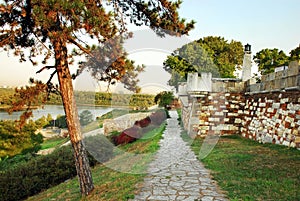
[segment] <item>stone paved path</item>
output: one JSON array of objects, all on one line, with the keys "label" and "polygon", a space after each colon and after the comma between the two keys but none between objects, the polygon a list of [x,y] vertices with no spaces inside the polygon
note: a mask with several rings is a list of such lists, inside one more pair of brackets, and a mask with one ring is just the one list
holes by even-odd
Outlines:
[{"label": "stone paved path", "polygon": [[167,120],[168,124],[164,134],[164,138],[161,142],[161,146],[154,161],[150,165],[148,171],[148,176],[144,179],[144,183],[139,192],[132,201],[145,201],[164,200],[169,201],[174,200],[197,201],[222,201],[229,200],[219,190],[215,182],[211,178],[208,170],[197,160],[195,155],[191,150],[189,146],[184,142],[180,136],[181,129],[177,121],[178,116],[176,111],[170,111],[171,118]]}]

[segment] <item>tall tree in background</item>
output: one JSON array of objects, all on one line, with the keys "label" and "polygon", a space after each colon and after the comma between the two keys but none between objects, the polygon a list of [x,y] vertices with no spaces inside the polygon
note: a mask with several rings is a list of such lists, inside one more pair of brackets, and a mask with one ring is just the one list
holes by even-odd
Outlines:
[{"label": "tall tree in background", "polygon": [[300,58],[300,43],[299,46],[296,48],[290,51],[290,61],[293,61],[298,60],[299,62]]},{"label": "tall tree in background", "polygon": [[178,81],[182,81],[186,79],[189,72],[211,72],[214,77],[220,77],[227,78],[234,77],[234,72],[237,66],[241,65],[243,60],[243,46],[241,42],[235,41],[233,40],[229,42],[222,37],[209,36],[202,39],[197,40],[185,45],[180,48],[176,50],[169,56],[167,58],[164,63],[164,69],[171,74],[171,78],[169,81],[169,85],[173,86],[178,87]]},{"label": "tall tree in background", "polygon": [[257,63],[258,67],[258,69],[262,75],[268,74],[269,73],[274,72],[275,68],[281,66],[287,66],[289,61],[289,57],[281,50],[280,51],[276,48],[272,49],[267,49],[269,48],[265,49],[260,50],[262,51],[257,52],[254,58],[255,63]]},{"label": "tall tree in background", "polygon": [[[67,120],[68,128],[72,146],[74,151],[75,163],[80,184],[80,190],[83,195],[88,195],[94,188],[90,169],[85,149],[83,145],[83,138],[80,129],[77,107],[75,102],[72,82],[72,78],[77,77],[71,75],[69,66],[73,63],[73,57],[77,55],[89,55],[95,46],[88,44],[88,38],[96,40],[98,44],[102,44],[109,39],[117,35],[121,35],[126,33],[126,17],[132,23],[139,26],[144,25],[149,26],[154,32],[160,36],[167,34],[179,36],[183,34],[187,34],[194,26],[194,22],[186,23],[184,19],[180,19],[177,11],[182,1],[152,0],[130,0],[126,1],[120,0],[112,0],[108,1],[96,0],[74,0],[70,1],[60,0],[5,0],[0,6],[0,48],[9,51],[13,51],[16,56],[20,56],[20,62],[30,60],[34,65],[38,65],[39,56],[44,56],[43,64],[46,64],[50,58],[54,58],[54,65],[43,66],[38,72],[45,70],[53,70],[47,83],[43,83],[39,81],[31,80],[32,86],[19,90],[19,101],[14,105],[15,109],[20,109],[21,105],[31,105],[36,102],[37,98],[31,98],[44,95],[57,88],[52,83],[53,76],[57,75],[59,83],[58,87],[60,92]],[[24,117],[30,116],[32,112],[28,111]],[[75,48],[74,52],[70,51],[70,47]],[[103,4],[111,8],[106,10]],[[120,66],[124,62],[119,62]],[[46,101],[45,97],[42,101]]]}]

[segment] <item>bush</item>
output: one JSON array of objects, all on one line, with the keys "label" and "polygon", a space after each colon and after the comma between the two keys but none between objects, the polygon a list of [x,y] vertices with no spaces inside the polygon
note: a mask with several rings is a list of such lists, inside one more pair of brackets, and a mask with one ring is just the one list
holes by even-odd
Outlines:
[{"label": "bush", "polygon": [[[0,201],[6,201],[21,200],[40,192],[73,177],[77,174],[76,172],[75,163],[71,146],[65,146],[46,156],[38,156],[25,163],[21,163],[15,167],[2,172],[0,172]],[[90,164],[93,167],[99,160],[103,162],[111,158],[113,152],[112,148],[105,143],[97,136],[85,139],[88,149],[93,151],[92,155],[96,157],[97,161],[88,153]],[[100,156],[95,154],[95,153],[100,154]]]},{"label": "bush", "polygon": [[151,121],[150,117],[147,117],[141,120],[137,121],[136,121],[134,125],[138,126],[142,128],[147,127],[151,122]]},{"label": "bush", "polygon": [[126,144],[134,142],[137,139],[141,137],[141,128],[138,126],[134,125],[134,126],[125,130],[119,135],[112,138],[115,145]]}]

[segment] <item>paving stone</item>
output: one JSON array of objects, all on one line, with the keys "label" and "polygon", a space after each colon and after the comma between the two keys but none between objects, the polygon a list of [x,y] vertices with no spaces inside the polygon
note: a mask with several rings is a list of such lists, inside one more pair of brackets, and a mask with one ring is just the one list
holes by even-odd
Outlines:
[{"label": "paving stone", "polygon": [[143,186],[133,200],[134,201],[146,200],[147,201],[154,200],[158,201],[165,200],[171,201],[175,200],[196,201],[211,201],[215,200],[224,201],[228,200],[224,194],[220,193],[219,189],[215,182],[212,180],[208,170],[204,168],[204,165],[198,161],[195,155],[191,150],[189,145],[180,138],[181,130],[177,120],[178,116],[176,111],[170,111],[171,118],[167,120],[167,124],[163,139],[160,142],[160,148],[151,164],[149,165],[148,174],[144,180]]}]

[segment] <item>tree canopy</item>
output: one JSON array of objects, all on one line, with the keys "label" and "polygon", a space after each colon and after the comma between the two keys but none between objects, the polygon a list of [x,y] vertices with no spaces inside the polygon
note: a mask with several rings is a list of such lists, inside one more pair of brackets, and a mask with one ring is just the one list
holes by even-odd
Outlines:
[{"label": "tree canopy", "polygon": [[291,61],[300,60],[300,44],[299,46],[289,52],[289,55],[286,55],[283,51],[276,48],[271,49],[267,48],[261,50],[255,54],[254,58],[254,62],[258,65],[259,69],[258,69],[261,74],[263,75],[274,72],[275,68],[277,67],[284,66],[288,66],[289,62]]},{"label": "tree canopy", "polygon": [[290,51],[290,61],[293,61],[298,60],[299,62],[300,58],[300,43],[299,46],[294,49]]},{"label": "tree canopy", "polygon": [[175,97],[174,96],[173,92],[171,91],[163,91],[156,95],[154,100],[156,104],[157,103],[160,107],[166,107],[170,106]]},{"label": "tree canopy", "polygon": [[255,63],[257,63],[258,67],[258,69],[261,73],[263,75],[273,72],[275,68],[280,66],[284,66],[288,65],[289,61],[289,57],[281,50],[276,49],[278,48],[270,49],[266,48],[268,49],[262,49],[261,51],[257,52],[254,58]]},{"label": "tree canopy", "polygon": [[176,50],[164,61],[164,69],[172,75],[171,79],[169,81],[169,85],[177,87],[177,83],[186,79],[189,72],[211,72],[214,77],[220,77],[227,78],[234,77],[234,72],[237,66],[241,65],[243,61],[243,55],[244,55],[242,43],[237,41],[233,40],[229,42],[222,37],[208,36],[210,37],[205,37],[187,44]]},{"label": "tree canopy", "polygon": [[[23,97],[28,97],[28,101],[19,101],[19,104],[15,104],[13,109],[18,109],[20,105],[31,105],[31,102],[38,100],[25,95],[28,93],[35,97],[39,97],[43,93],[47,94],[53,91],[59,91],[64,107],[69,134],[74,152],[75,164],[79,179],[81,194],[88,195],[94,188],[91,173],[85,148],[83,144],[77,108],[74,96],[72,79],[76,78],[76,74],[72,75],[70,71],[70,65],[74,63],[76,56],[88,55],[93,57],[92,51],[114,37],[118,36],[131,37],[127,29],[127,20],[138,26],[145,25],[151,28],[154,32],[160,36],[167,34],[179,36],[183,34],[187,34],[194,26],[194,21],[188,22],[179,17],[178,11],[181,1],[155,0],[111,0],[107,1],[97,0],[74,0],[70,1],[60,0],[3,0],[0,6],[0,49],[7,51],[12,51],[14,55],[19,56],[21,62],[28,60],[35,65],[42,65],[40,70],[37,73],[47,70],[51,71],[48,82],[44,83],[35,80],[31,80],[32,87],[37,86],[39,90],[36,91],[29,87],[18,91]],[[124,57],[113,68],[122,68],[126,69],[128,67]],[[52,82],[52,78],[57,75],[59,86],[55,86]],[[105,72],[105,76],[114,76],[116,72],[111,70],[112,74]],[[27,117],[31,115],[29,110],[23,117]],[[99,68],[100,75],[104,68]],[[117,72],[125,72],[122,70],[117,70]],[[94,41],[94,45],[89,41]],[[80,73],[84,69],[79,69]],[[41,64],[37,61],[42,60]],[[50,61],[51,57],[54,61]],[[42,101],[46,101],[45,97]]]}]

